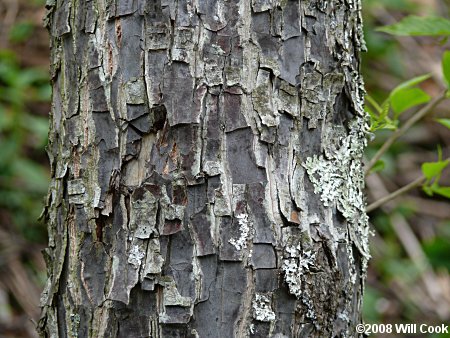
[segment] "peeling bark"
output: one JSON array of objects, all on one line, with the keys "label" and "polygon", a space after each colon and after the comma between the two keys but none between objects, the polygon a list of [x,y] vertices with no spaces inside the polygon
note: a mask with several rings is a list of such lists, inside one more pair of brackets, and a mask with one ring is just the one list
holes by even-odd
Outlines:
[{"label": "peeling bark", "polygon": [[234,0],[230,1],[200,0],[48,0],[46,22],[51,33],[53,98],[49,150],[53,177],[44,214],[49,230],[49,246],[46,250],[49,278],[41,299],[42,315],[38,330],[46,337],[356,337],[355,325],[361,322],[360,312],[368,253],[368,225],[363,192],[364,178],[361,165],[366,131],[365,116],[362,106],[363,88],[358,66],[363,43],[359,0]]}]

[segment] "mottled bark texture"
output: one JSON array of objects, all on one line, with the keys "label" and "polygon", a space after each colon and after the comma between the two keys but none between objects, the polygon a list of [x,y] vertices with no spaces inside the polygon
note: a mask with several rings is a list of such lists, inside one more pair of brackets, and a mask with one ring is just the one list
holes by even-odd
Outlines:
[{"label": "mottled bark texture", "polygon": [[362,104],[363,89],[359,71],[359,53],[363,47],[359,0],[49,0],[47,21],[51,35],[53,99],[49,150],[53,178],[44,216],[49,226],[49,247],[46,251],[49,279],[42,297],[43,315],[38,327],[45,337],[356,337],[355,325],[361,321],[360,309],[368,251],[368,227],[363,194],[362,152],[365,142],[366,125]]}]

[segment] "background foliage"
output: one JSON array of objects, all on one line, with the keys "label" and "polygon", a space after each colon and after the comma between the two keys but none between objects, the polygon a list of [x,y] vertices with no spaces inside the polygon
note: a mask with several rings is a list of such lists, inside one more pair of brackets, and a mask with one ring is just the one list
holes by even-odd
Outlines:
[{"label": "background foliage", "polygon": [[[50,107],[50,87],[48,83],[48,37],[41,23],[44,12],[44,0],[0,0],[0,337],[34,337],[33,322],[39,316],[39,294],[45,280],[44,265],[39,251],[46,245],[46,227],[37,222],[49,180],[48,163],[44,148],[47,140],[47,118]],[[370,213],[374,233],[364,309],[365,321],[375,323],[448,323],[450,318],[450,206],[446,198],[435,195],[431,198],[420,189],[414,189]],[[449,3],[443,0],[363,0],[366,38],[369,53],[364,54],[363,71],[367,90],[374,101],[381,102],[388,97],[393,89],[406,80],[425,74],[431,74],[413,87],[422,89],[424,94],[415,89],[410,94],[410,99],[402,101],[394,107],[400,125],[418,109],[410,106],[426,102],[425,95],[429,98],[438,96],[445,86],[441,68],[442,53],[450,46],[443,37],[396,37],[377,31],[377,27],[393,24],[410,15],[438,15],[445,18],[449,16]],[[367,176],[368,204],[415,180],[422,175],[421,169],[422,163],[438,161],[438,145],[444,159],[450,156],[450,132],[446,127],[436,122],[434,118],[450,118],[448,99],[410,129],[407,134],[395,142],[384,155],[375,172]],[[367,150],[367,158],[371,159],[393,131],[380,128]],[[448,168],[441,176],[440,184],[449,186]],[[447,28],[430,27],[439,33]]]},{"label": "background foliage", "polygon": [[1,0],[0,5],[0,337],[35,337],[34,325],[30,319],[36,320],[40,314],[38,306],[40,292],[45,281],[45,267],[40,251],[46,243],[46,228],[36,221],[43,207],[43,198],[46,193],[49,181],[48,161],[44,149],[47,142],[48,114],[51,91],[48,78],[48,37],[40,22],[44,12],[44,1],[31,1]]},{"label": "background foliage", "polygon": [[[374,323],[417,323],[440,324],[450,322],[450,206],[447,198],[435,194],[432,198],[418,187],[369,214],[375,234],[371,247],[373,258],[370,265],[364,307],[365,321]],[[363,71],[367,91],[375,101],[382,102],[387,98],[391,99],[393,120],[398,117],[400,126],[415,114],[423,105],[409,109],[410,107],[427,101],[440,95],[447,85],[442,72],[441,62],[444,51],[449,49],[449,44],[443,36],[447,35],[450,28],[448,24],[449,4],[445,1],[423,1],[401,0],[377,1],[365,0],[364,4],[365,34],[369,51],[364,57]],[[435,120],[449,117],[448,99],[430,111],[421,121],[412,126],[405,135],[397,140],[382,157],[384,170],[367,176],[368,199],[370,203],[406,185],[423,177],[422,168],[427,177],[437,165],[423,163],[438,161],[440,155],[444,159],[449,157],[450,131]],[[424,74],[430,74],[416,79],[410,88],[415,88],[409,97],[399,101],[400,105],[395,106],[393,89],[401,83]],[[367,158],[372,158],[392,133],[388,127],[375,132],[376,137],[367,150]],[[385,34],[379,31],[415,35],[416,31],[427,31],[429,37],[415,36],[394,36]],[[448,168],[441,173],[439,185],[449,186]],[[425,25],[423,16],[439,16],[432,25]],[[423,335],[427,337],[447,337],[450,335]],[[387,28],[375,29],[379,26],[394,25]]]}]

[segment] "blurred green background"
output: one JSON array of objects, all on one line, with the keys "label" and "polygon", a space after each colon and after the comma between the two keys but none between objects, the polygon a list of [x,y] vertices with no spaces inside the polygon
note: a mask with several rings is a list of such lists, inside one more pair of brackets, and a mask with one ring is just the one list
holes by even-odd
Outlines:
[{"label": "blurred green background", "polygon": [[[371,242],[371,251],[373,258],[370,264],[364,304],[364,320],[369,323],[426,323],[435,325],[450,322],[450,204],[447,198],[435,196],[429,197],[419,187],[369,214],[375,235]],[[376,27],[393,24],[408,15],[449,17],[450,2],[438,0],[363,0],[365,31],[368,52],[363,55],[363,72],[367,92],[379,102],[383,101],[392,89],[402,82],[417,76],[430,73],[431,77],[419,86],[432,97],[437,97],[445,87],[442,74],[441,61],[443,52],[450,49],[446,39],[429,37],[396,37],[375,31]],[[448,158],[450,154],[450,131],[434,119],[450,117],[450,100],[446,99],[397,141],[382,158],[385,163],[385,169],[379,173],[369,175],[366,180],[369,203],[413,181],[422,175],[421,163],[438,160],[438,147],[442,148],[443,158]],[[381,129],[367,149],[367,158],[371,158],[392,132]],[[450,337],[446,335],[389,335],[375,334],[374,337]],[[443,172],[440,184],[449,186],[449,168]],[[411,109],[401,115],[400,121],[408,119],[417,109]]]},{"label": "blurred green background", "polygon": [[43,206],[43,200],[49,181],[48,159],[45,152],[51,92],[48,71],[49,59],[48,36],[41,23],[44,12],[45,1],[30,1],[0,0],[0,337],[35,337],[33,320],[39,318],[39,310],[38,306],[40,293],[45,281],[45,266],[40,252],[46,243],[46,227],[37,221]]},{"label": "blurred green background", "polygon": [[[51,91],[48,81],[49,54],[47,33],[42,26],[45,0],[0,0],[0,337],[35,337],[34,324],[39,315],[39,295],[45,280],[45,266],[40,252],[46,245],[46,226],[37,222],[49,181],[48,159],[45,152]],[[373,257],[369,269],[364,307],[364,321],[371,323],[424,323],[437,324],[450,323],[450,205],[445,198],[429,197],[419,189],[415,190],[370,213],[374,234],[371,248]],[[363,0],[366,40],[369,51],[363,55],[363,72],[368,93],[381,102],[395,86],[410,78],[427,73],[433,75],[420,86],[431,96],[437,96],[444,87],[441,69],[442,52],[449,49],[449,43],[442,39],[422,37],[395,37],[375,31],[376,27],[391,24],[410,14],[449,16],[450,2],[441,0]],[[434,121],[436,117],[450,118],[450,107],[448,99],[396,142],[383,157],[386,169],[367,177],[367,193],[369,203],[411,182],[421,175],[420,167],[424,161],[437,161],[437,146],[441,146],[444,159],[450,155],[450,131]],[[367,158],[371,157],[391,132],[380,130],[367,150]],[[447,169],[440,181],[449,185],[450,180]],[[401,120],[405,119],[415,111],[402,114]],[[382,338],[395,335],[371,335]]]}]

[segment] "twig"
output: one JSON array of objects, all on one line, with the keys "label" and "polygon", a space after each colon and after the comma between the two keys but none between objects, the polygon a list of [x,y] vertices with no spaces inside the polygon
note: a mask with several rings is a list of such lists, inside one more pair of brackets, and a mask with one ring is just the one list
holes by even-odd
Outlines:
[{"label": "twig", "polygon": [[[404,216],[398,213],[391,216],[391,224],[398,238],[411,260],[417,268],[419,272],[427,293],[434,304],[434,309],[440,318],[447,318],[449,312],[449,308],[444,297],[442,295],[443,290],[439,286],[437,277],[427,257],[423,251],[420,243]],[[367,183],[371,190],[378,193],[374,197],[378,198],[380,194],[389,194],[383,182],[377,173],[367,178]],[[393,209],[388,205],[384,205],[383,210],[389,212]]]},{"label": "twig", "polygon": [[394,213],[391,217],[392,226],[404,248],[411,260],[416,266],[421,275],[425,288],[428,294],[435,305],[435,311],[441,319],[447,318],[449,312],[449,308],[442,294],[442,289],[439,288],[438,279],[426,255],[423,250],[420,242],[412,230],[411,227],[404,216],[398,213]]},{"label": "twig", "polygon": [[365,170],[366,176],[381,157],[397,139],[403,135],[410,127],[429,113],[433,109],[442,101],[446,98],[446,92],[443,93],[431,100],[428,104],[418,111],[402,125],[402,127],[396,130],[386,141],[374,156],[367,164]]},{"label": "twig", "polygon": [[[423,175],[422,176],[405,186],[399,189],[380,198],[371,204],[366,208],[366,212],[370,212],[383,205],[395,198],[427,182],[427,178]],[[437,177],[432,178],[437,182],[440,179]],[[450,161],[450,157],[443,160],[446,161]]]},{"label": "twig", "polygon": [[422,175],[422,176],[405,186],[379,199],[366,207],[366,212],[370,212],[374,210],[387,203],[393,199],[417,187],[421,185],[426,181],[426,177]]}]

